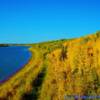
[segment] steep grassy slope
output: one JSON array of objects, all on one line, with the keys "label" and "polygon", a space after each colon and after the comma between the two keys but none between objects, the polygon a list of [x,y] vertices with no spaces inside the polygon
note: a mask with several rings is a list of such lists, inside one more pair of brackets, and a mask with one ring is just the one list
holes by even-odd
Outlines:
[{"label": "steep grassy slope", "polygon": [[[48,42],[37,44],[30,44],[31,46],[30,51],[32,52],[32,56],[29,62],[26,66],[7,81],[4,83],[0,85],[0,100],[85,100],[81,98],[80,99],[70,98],[66,97],[69,95],[74,96],[74,95],[79,96],[96,96],[100,95],[100,32],[95,33],[97,34],[87,36],[75,39],[67,40],[62,40],[58,41]],[[100,100],[100,99],[94,98],[92,99],[95,100]],[[89,99],[84,99],[87,100],[91,100]]]}]

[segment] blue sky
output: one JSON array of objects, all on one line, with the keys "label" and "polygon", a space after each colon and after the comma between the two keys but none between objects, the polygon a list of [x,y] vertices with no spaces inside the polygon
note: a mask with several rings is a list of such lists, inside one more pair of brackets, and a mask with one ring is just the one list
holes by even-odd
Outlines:
[{"label": "blue sky", "polygon": [[88,34],[93,33],[98,30],[100,30],[100,0],[0,0],[0,43],[31,43],[45,41],[59,39],[68,38],[79,37]]}]

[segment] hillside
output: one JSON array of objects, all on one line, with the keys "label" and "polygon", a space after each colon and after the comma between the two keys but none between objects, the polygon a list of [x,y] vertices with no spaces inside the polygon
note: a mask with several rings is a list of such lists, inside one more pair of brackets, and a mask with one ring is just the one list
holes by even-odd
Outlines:
[{"label": "hillside", "polygon": [[[0,84],[0,100],[85,100],[83,99],[75,99],[74,97],[69,99],[68,95],[71,96],[96,96],[100,95],[100,44],[100,32],[97,32],[97,33],[90,35],[78,38],[66,40],[62,40],[47,42],[35,44],[31,44],[28,46],[32,46],[28,49],[32,52],[32,56],[29,62],[26,66],[17,73],[15,75],[5,82]],[[95,98],[92,100],[100,100],[100,99]],[[91,99],[86,99],[89,100]]]}]

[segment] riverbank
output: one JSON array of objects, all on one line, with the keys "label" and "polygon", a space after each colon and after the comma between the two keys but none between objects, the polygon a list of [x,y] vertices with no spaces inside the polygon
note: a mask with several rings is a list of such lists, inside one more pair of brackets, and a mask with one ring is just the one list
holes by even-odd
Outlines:
[{"label": "riverbank", "polygon": [[[26,85],[31,83],[31,80],[32,82],[37,75],[41,69],[41,67],[39,67],[37,68],[36,71],[34,67],[39,63],[36,62],[39,61],[39,60],[40,59],[40,60],[39,65],[38,66],[42,65],[41,64],[41,60],[40,57],[39,59],[38,58],[39,56],[38,57],[38,52],[37,52],[33,49],[31,48],[33,47],[29,48],[29,49],[32,54],[32,56],[29,62],[17,73],[10,78],[8,79],[10,80],[5,81],[4,84],[0,84],[0,95],[1,99],[2,97],[6,98],[4,97],[10,97],[6,95],[10,94],[14,95],[13,94],[17,87],[18,88],[19,88],[16,92],[17,97],[19,97],[19,99],[21,94],[18,92],[22,91],[22,95],[26,90],[27,92],[27,88],[29,88],[29,85],[28,86]],[[33,72],[34,69],[34,74]],[[14,99],[15,100],[16,100],[16,98]],[[23,88],[23,92],[22,90]],[[18,100],[18,98],[17,99]]]},{"label": "riverbank", "polygon": [[82,97],[88,95],[86,96],[91,96],[93,95],[98,96],[100,93],[100,57],[99,59],[100,53],[100,32],[97,33],[92,35],[90,35],[79,38],[68,40],[62,40],[37,44],[31,44],[31,46],[30,50],[32,53],[32,57],[29,63],[20,71],[13,77],[5,83],[4,84],[0,86],[0,99],[3,100],[34,100],[32,99],[39,100],[62,100],[68,96],[66,95],[69,95],[73,97],[76,96],[74,95]]}]

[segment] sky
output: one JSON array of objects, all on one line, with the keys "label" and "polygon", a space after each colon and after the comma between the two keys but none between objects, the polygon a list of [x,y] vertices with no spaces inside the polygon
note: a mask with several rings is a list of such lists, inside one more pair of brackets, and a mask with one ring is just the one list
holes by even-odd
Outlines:
[{"label": "sky", "polygon": [[51,40],[55,40],[67,38],[71,38],[78,37],[93,33],[99,30],[100,30],[100,0],[0,0],[0,43],[34,43]]}]

